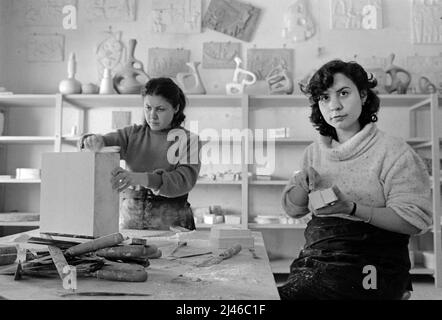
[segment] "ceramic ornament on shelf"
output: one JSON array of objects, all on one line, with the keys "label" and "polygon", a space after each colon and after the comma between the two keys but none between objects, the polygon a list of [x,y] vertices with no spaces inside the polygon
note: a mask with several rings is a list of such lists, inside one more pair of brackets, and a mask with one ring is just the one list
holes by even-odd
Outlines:
[{"label": "ceramic ornament on shelf", "polygon": [[118,93],[123,94],[139,94],[143,86],[150,78],[144,70],[144,66],[143,63],[135,58],[135,50],[137,42],[136,39],[130,39],[129,44],[129,56],[127,61],[123,68],[116,73],[114,77],[114,85]]},{"label": "ceramic ornament on shelf", "polygon": [[[191,73],[178,73],[176,77],[177,81],[182,88],[184,93],[189,94],[206,94],[206,91],[202,82],[198,69],[200,62],[189,62],[185,64],[190,68]],[[190,83],[188,82],[191,78]]]},{"label": "ceramic ornament on shelf", "polygon": [[82,88],[81,83],[77,80],[75,79],[76,69],[76,58],[75,53],[71,53],[70,56],[68,63],[68,79],[60,81],[59,88],[60,93],[65,94],[79,94],[82,92]]},{"label": "ceramic ornament on shelf", "polygon": [[287,12],[284,16],[284,26],[282,33],[283,38],[291,40],[294,42],[298,42],[307,40],[312,37],[315,33],[315,27],[314,22],[311,16],[310,10],[308,6],[308,2],[305,0],[298,0],[289,7]]},{"label": "ceramic ornament on shelf", "polygon": [[423,76],[419,78],[419,88],[421,93],[425,94],[429,94],[436,93],[437,91],[437,89],[435,85],[426,77]]},{"label": "ceramic ornament on shelf", "polygon": [[[257,78],[255,74],[251,72],[244,69],[240,68],[242,61],[239,57],[235,57],[236,68],[234,71],[233,82],[226,85],[226,92],[228,95],[243,94],[245,86],[249,86],[255,84],[257,80]],[[239,80],[241,74],[245,75],[240,83]]]},{"label": "ceramic ornament on shelf", "polygon": [[82,93],[85,94],[98,94],[100,89],[96,84],[92,83],[89,83],[82,85]]},{"label": "ceramic ornament on shelf", "polygon": [[265,79],[267,83],[269,88],[270,94],[292,94],[294,89],[293,82],[292,78],[291,78],[287,69],[284,65],[280,64],[279,66],[270,71],[270,72]]},{"label": "ceramic ornament on shelf", "polygon": [[391,83],[385,86],[386,91],[389,93],[397,92],[399,94],[406,94],[411,81],[411,74],[404,69],[393,64],[395,58],[395,54],[391,54],[389,57],[389,64],[386,69],[385,72],[389,75],[391,79]]},{"label": "ceramic ornament on shelf", "polygon": [[107,68],[104,69],[103,77],[101,81],[99,92],[99,94],[117,94],[117,92],[115,91],[113,82],[111,74],[111,70]]}]

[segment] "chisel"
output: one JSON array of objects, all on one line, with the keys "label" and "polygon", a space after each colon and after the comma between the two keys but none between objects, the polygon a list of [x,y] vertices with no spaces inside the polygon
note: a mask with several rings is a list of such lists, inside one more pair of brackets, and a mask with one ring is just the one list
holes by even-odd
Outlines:
[{"label": "chisel", "polygon": [[104,248],[118,245],[125,240],[121,233],[116,233],[107,235],[94,240],[79,244],[69,248],[65,251],[66,256],[74,256],[83,254],[98,250]]},{"label": "chisel", "polygon": [[215,257],[210,258],[197,265],[197,267],[205,267],[220,263],[222,261],[226,259],[228,259],[232,257],[240,252],[242,248],[240,244],[237,244],[232,247],[224,251],[217,256]]}]

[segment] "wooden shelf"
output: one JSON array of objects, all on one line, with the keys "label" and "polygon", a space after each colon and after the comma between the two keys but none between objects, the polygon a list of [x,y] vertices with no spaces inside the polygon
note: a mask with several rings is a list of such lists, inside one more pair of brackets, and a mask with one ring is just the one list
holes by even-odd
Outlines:
[{"label": "wooden shelf", "polygon": [[299,229],[303,230],[307,227],[306,226],[305,224],[265,224],[249,223],[248,225],[250,229]]},{"label": "wooden shelf", "polygon": [[196,184],[199,185],[241,185],[242,182],[240,181],[231,181],[213,180],[198,180]]},{"label": "wooden shelf", "polygon": [[0,184],[39,184],[41,183],[41,179],[0,179]]},{"label": "wooden shelf", "polygon": [[0,144],[50,144],[55,142],[56,138],[53,136],[0,136]]},{"label": "wooden shelf", "polygon": [[[310,105],[307,97],[303,95],[257,95],[249,97],[249,103],[251,107],[267,107],[272,108],[276,106],[283,107],[309,107]],[[424,101],[428,101],[430,95],[424,95],[418,94],[414,95],[408,94],[404,95],[390,94],[383,94],[378,96],[380,97],[382,107],[411,107],[420,102]]]},{"label": "wooden shelf", "polygon": [[4,222],[0,221],[0,228],[1,226],[16,227],[39,227],[39,221],[34,221],[16,222]]},{"label": "wooden shelf", "polygon": [[47,107],[54,108],[55,104],[56,94],[49,95],[41,94],[43,95],[35,94],[14,94],[10,95],[0,95],[0,107],[24,107],[28,108],[33,107]]},{"label": "wooden shelf", "polygon": [[411,269],[410,270],[410,274],[415,275],[432,275],[434,274],[434,270],[433,269],[425,268],[424,266],[416,265],[415,266],[415,267]]},{"label": "wooden shelf", "polygon": [[[72,106],[85,109],[109,107],[110,108],[141,108],[143,105],[142,97],[138,94],[130,95],[121,95],[117,94],[113,95],[92,95],[88,94],[84,95],[81,94],[77,95],[64,95],[64,101]],[[227,106],[232,107],[241,107],[242,96],[214,95],[187,95],[189,105],[193,107],[223,107]]]},{"label": "wooden shelf", "polygon": [[12,212],[6,212],[4,213],[0,213],[0,226],[39,226],[39,214],[37,213]]},{"label": "wooden shelf", "polygon": [[196,228],[199,229],[210,229],[214,226],[228,226],[239,227],[242,225],[235,225],[222,223],[220,224],[210,224],[198,223],[197,225],[196,223]]},{"label": "wooden shelf", "polygon": [[248,183],[251,185],[260,185],[277,186],[286,186],[289,180],[253,180]]}]

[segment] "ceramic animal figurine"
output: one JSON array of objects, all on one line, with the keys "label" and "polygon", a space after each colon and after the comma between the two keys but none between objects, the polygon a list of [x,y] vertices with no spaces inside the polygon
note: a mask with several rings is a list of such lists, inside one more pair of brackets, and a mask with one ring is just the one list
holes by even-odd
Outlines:
[{"label": "ceramic animal figurine", "polygon": [[307,2],[306,0],[298,0],[289,7],[287,12],[284,16],[284,21],[285,27],[282,32],[283,38],[289,39],[295,42],[303,41],[307,40],[312,37],[315,33],[315,27],[314,22],[308,9]]},{"label": "ceramic animal figurine", "polygon": [[59,88],[60,93],[65,94],[80,94],[82,91],[81,83],[77,80],[75,79],[76,69],[76,58],[75,53],[71,53],[70,56],[68,63],[68,79],[60,81]]},{"label": "ceramic animal figurine", "polygon": [[[244,93],[244,89],[246,85],[252,85],[257,82],[257,78],[255,74],[251,72],[244,69],[240,68],[242,61],[239,57],[235,57],[234,60],[236,64],[236,68],[234,72],[233,81],[232,83],[228,83],[226,86],[226,93],[229,95],[242,94]],[[242,80],[240,84],[239,80],[239,76],[240,74],[244,74],[244,78]],[[248,76],[249,80],[246,80]]]},{"label": "ceramic animal figurine", "polygon": [[[144,67],[142,62],[134,58],[135,48],[137,43],[136,39],[130,39],[129,44],[129,57],[124,67],[120,71],[115,74],[114,81],[114,85],[118,93],[123,94],[139,94],[143,85],[150,79],[148,75],[144,72]],[[143,78],[143,80],[139,80],[139,78]],[[138,66],[137,68],[136,63]]]},{"label": "ceramic animal figurine", "polygon": [[106,68],[104,70],[103,78],[101,81],[100,87],[99,94],[116,94],[117,92],[115,91],[113,83],[110,69]]},{"label": "ceramic animal figurine", "polygon": [[[391,85],[385,85],[385,90],[389,93],[397,92],[399,94],[406,94],[411,81],[411,74],[404,69],[393,64],[395,58],[395,54],[391,54],[389,57],[389,64],[385,71],[391,78]],[[406,79],[400,79],[399,74],[403,75]]]},{"label": "ceramic animal figurine", "polygon": [[[198,70],[198,66],[200,65],[200,62],[189,62],[185,64],[190,68],[191,72],[189,73],[178,73],[176,77],[178,82],[183,89],[183,92],[187,94],[206,94],[206,91],[203,84]],[[185,80],[189,78],[193,78],[193,86],[189,86],[187,81]]]},{"label": "ceramic animal figurine", "polygon": [[426,77],[422,76],[419,80],[419,87],[421,92],[425,94],[437,93],[437,89],[435,85]]},{"label": "ceramic animal figurine", "polygon": [[270,94],[293,94],[293,82],[286,67],[280,64],[279,66],[270,71],[266,77],[266,81],[269,87]]}]

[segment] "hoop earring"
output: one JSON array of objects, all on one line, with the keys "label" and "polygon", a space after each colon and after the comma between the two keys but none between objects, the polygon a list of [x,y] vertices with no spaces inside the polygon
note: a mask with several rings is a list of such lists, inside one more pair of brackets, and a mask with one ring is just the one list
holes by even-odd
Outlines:
[{"label": "hoop earring", "polygon": [[372,122],[377,122],[378,118],[376,114],[372,114],[371,119]]}]

